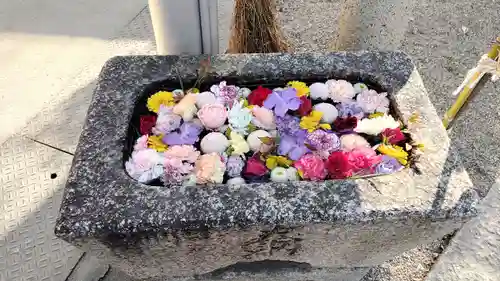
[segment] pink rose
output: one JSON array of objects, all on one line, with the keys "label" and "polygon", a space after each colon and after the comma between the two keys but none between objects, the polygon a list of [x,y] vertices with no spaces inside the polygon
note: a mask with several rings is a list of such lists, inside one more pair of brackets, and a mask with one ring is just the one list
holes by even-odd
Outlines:
[{"label": "pink rose", "polygon": [[298,169],[304,179],[308,179],[314,181],[319,181],[324,179],[327,175],[327,171],[325,165],[323,161],[319,156],[311,154],[307,154],[302,156],[298,161],[294,162],[294,167]]},{"label": "pink rose", "polygon": [[327,86],[330,94],[330,98],[335,102],[342,102],[340,103],[352,101],[351,100],[356,94],[355,90],[352,84],[344,80],[328,80],[326,83]]},{"label": "pink rose", "polygon": [[365,90],[356,96],[356,100],[358,105],[362,108],[365,113],[372,113],[376,112],[387,113],[389,109],[389,100],[387,97],[387,93],[380,93],[380,94],[373,90]]},{"label": "pink rose", "polygon": [[167,184],[178,184],[184,181],[187,175],[191,172],[193,168],[192,164],[184,163],[181,159],[175,158],[166,158],[164,162],[164,166],[165,172],[163,181]]},{"label": "pink rose", "polygon": [[204,126],[209,129],[216,129],[224,125],[228,116],[228,113],[224,105],[220,104],[207,104],[202,107],[197,113],[198,117]]},{"label": "pink rose", "polygon": [[360,147],[368,148],[371,146],[370,145],[366,139],[359,135],[355,134],[348,134],[340,137],[341,146],[341,150],[348,152]]},{"label": "pink rose", "polygon": [[149,136],[147,135],[143,135],[137,139],[136,144],[134,146],[134,151],[144,150],[148,148],[147,141]]},{"label": "pink rose", "polygon": [[254,106],[252,109],[252,113],[254,118],[252,119],[252,123],[256,126],[263,129],[268,130],[272,130],[276,128],[276,122],[274,112],[266,108],[258,106]]}]

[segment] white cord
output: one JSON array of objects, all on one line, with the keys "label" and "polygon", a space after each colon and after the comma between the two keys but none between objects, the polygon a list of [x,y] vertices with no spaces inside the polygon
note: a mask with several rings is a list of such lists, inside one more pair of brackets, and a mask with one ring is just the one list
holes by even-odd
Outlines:
[{"label": "white cord", "polygon": [[[463,89],[467,85],[469,85],[469,88],[474,88],[476,85],[487,72],[492,75],[491,81],[495,82],[500,79],[500,60],[494,60],[490,58],[485,54],[481,58],[478,63],[476,67],[468,71],[467,75],[461,85],[453,92],[452,96],[457,96]],[[470,81],[475,73],[481,73],[474,81]]]}]

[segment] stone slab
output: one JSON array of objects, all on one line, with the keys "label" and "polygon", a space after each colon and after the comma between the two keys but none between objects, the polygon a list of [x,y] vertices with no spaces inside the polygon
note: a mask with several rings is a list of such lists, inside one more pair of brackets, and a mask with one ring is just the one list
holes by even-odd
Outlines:
[{"label": "stone slab", "polygon": [[58,236],[99,256],[106,257],[134,277],[187,276],[209,272],[239,261],[254,262],[270,259],[309,263],[312,267],[369,266],[379,264],[399,253],[437,238],[458,227],[474,213],[475,196],[469,179],[449,144],[448,137],[427,97],[418,73],[406,55],[398,52],[355,53],[238,55],[224,55],[211,57],[212,70],[205,79],[238,78],[248,82],[275,79],[313,79],[325,80],[329,77],[359,79],[376,83],[389,92],[402,120],[406,121],[416,110],[420,113],[422,124],[412,130],[426,146],[419,173],[408,170],[389,176],[362,180],[328,181],[323,184],[300,182],[289,184],[250,184],[235,188],[220,186],[202,188],[154,187],[139,184],[126,175],[123,165],[123,151],[131,116],[136,102],[143,94],[144,88],[154,82],[178,81],[177,68],[183,80],[194,82],[200,62],[206,56],[118,57],[109,60],[101,73],[71,170],[56,230]]}]

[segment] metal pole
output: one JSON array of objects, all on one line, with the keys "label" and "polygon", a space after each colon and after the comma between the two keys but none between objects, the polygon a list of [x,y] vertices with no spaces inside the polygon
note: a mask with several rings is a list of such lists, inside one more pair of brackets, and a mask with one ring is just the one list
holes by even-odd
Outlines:
[{"label": "metal pole", "polygon": [[179,54],[202,54],[202,38],[200,24],[199,0],[149,0],[149,7],[152,20],[158,55]]},{"label": "metal pole", "polygon": [[162,55],[175,54],[215,54],[219,52],[218,23],[218,0],[149,0],[149,5],[155,36],[158,54]]}]

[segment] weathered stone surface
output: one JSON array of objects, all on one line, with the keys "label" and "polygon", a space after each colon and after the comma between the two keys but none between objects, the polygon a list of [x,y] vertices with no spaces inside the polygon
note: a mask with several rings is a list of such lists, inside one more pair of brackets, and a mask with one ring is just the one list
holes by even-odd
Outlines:
[{"label": "weathered stone surface", "polygon": [[240,262],[258,262],[264,260],[279,260],[308,264],[309,272],[346,267],[370,267],[423,243],[430,242],[458,227],[475,213],[476,196],[469,179],[449,143],[448,137],[427,97],[421,80],[409,58],[400,52],[358,52],[360,53],[237,55],[223,55],[210,58],[212,69],[205,79],[215,82],[227,78],[243,84],[260,81],[323,80],[334,77],[371,82],[388,91],[400,118],[405,121],[417,110],[423,122],[413,131],[427,147],[420,163],[420,173],[407,169],[394,175],[358,180],[328,181],[320,184],[308,182],[251,184],[239,187],[215,186],[185,188],[181,187],[155,187],[140,184],[129,177],[124,170],[124,149],[131,117],[137,100],[143,96],[145,87],[155,83],[176,83],[180,76],[185,83],[194,83],[202,56],[149,56],[117,57],[110,60],[102,71],[73,162],[56,228],[56,235],[112,262],[130,275],[137,277],[178,276],[185,277],[207,273]]}]

